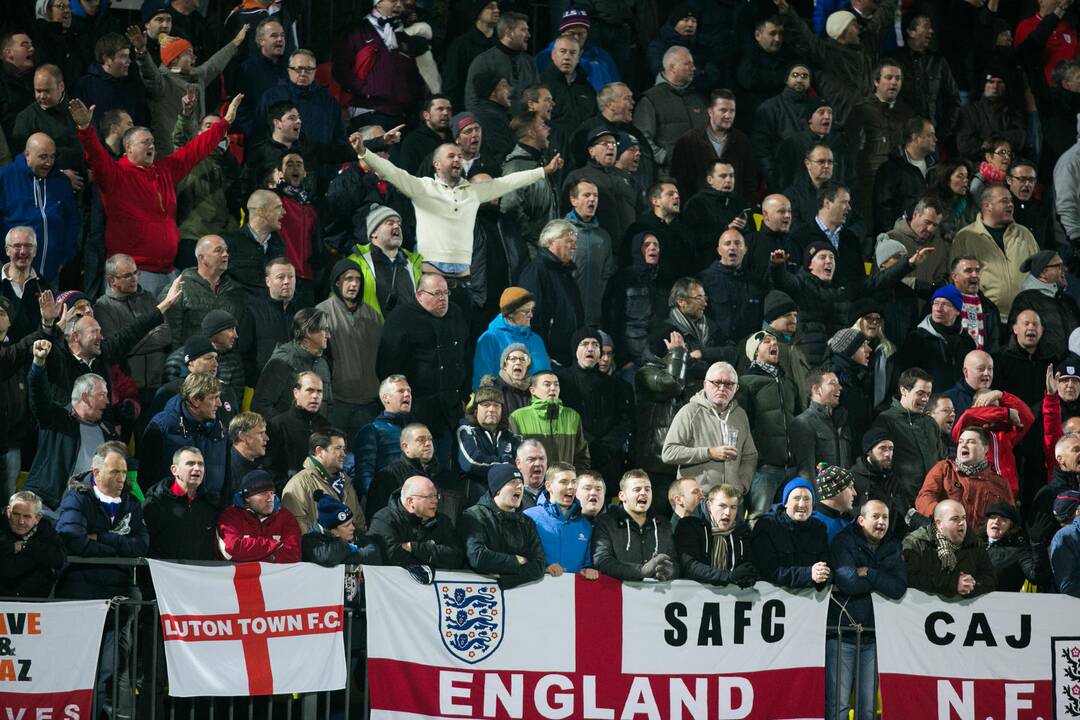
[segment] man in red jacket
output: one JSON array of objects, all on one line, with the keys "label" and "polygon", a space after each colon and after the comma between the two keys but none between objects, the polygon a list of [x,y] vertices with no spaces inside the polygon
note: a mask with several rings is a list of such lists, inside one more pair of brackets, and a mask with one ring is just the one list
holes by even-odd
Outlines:
[{"label": "man in red jacket", "polygon": [[287,509],[281,508],[274,489],[273,476],[262,470],[253,470],[244,476],[233,499],[233,504],[223,510],[217,519],[217,532],[218,550],[222,558],[235,562],[252,562],[291,563],[301,561],[301,531],[295,516]]},{"label": "man in red jacket", "polygon": [[103,147],[96,133],[90,126],[94,107],[87,108],[79,99],[69,103],[69,111],[78,129],[78,135],[95,182],[100,186],[106,217],[105,243],[108,257],[118,253],[129,255],[140,268],[140,284],[155,297],[175,276],[174,262],[179,242],[179,232],[176,221],[176,185],[200,162],[208,156],[227,134],[243,96],[239,94],[231,103],[224,117],[174,153],[156,161],[156,151],[152,132],[144,127],[133,127],[123,137],[124,156],[117,161]]}]

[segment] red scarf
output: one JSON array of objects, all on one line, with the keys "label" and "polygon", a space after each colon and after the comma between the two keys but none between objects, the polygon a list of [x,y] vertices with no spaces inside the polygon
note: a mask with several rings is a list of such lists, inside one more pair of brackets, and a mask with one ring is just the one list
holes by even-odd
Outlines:
[{"label": "red scarf", "polygon": [[982,161],[979,167],[979,173],[986,181],[987,185],[1005,185],[1005,171],[996,169],[992,164],[987,161]]}]

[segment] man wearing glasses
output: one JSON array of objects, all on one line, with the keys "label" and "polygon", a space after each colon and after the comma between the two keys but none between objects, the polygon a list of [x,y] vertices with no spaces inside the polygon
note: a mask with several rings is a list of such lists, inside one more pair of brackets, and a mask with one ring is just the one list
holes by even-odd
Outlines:
[{"label": "man wearing glasses", "polygon": [[393,493],[388,504],[376,512],[370,523],[369,534],[381,546],[387,564],[406,567],[425,565],[435,569],[458,569],[463,567],[463,548],[450,519],[439,511],[440,495],[431,479],[420,476],[412,476],[406,480],[401,490]]},{"label": "man wearing glasses", "polygon": [[1012,195],[1015,221],[1030,230],[1040,248],[1056,247],[1053,224],[1054,215],[1044,201],[1034,196],[1039,179],[1035,165],[1029,160],[1017,159],[1007,171],[1005,182]]},{"label": "man wearing glasses", "polygon": [[711,365],[706,374],[702,390],[695,394],[676,414],[665,438],[660,459],[675,469],[680,477],[697,479],[702,486],[730,485],[736,487],[743,496],[749,491],[756,466],[758,453],[751,432],[747,414],[734,398],[738,387],[738,376],[734,367],[727,362],[718,362]]}]

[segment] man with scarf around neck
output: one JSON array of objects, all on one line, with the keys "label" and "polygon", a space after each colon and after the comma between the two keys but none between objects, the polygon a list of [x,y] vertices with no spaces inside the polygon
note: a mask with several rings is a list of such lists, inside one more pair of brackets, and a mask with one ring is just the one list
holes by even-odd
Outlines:
[{"label": "man with scarf around neck", "polygon": [[546,452],[548,463],[566,462],[581,470],[591,468],[591,458],[578,412],[564,405],[560,399],[560,379],[553,371],[540,371],[530,377],[529,388],[532,399],[529,406],[518,409],[510,415],[510,429],[524,439],[534,438],[542,443]]},{"label": "man with scarf around neck", "polygon": [[756,520],[774,503],[776,494],[782,485],[793,477],[797,471],[789,431],[794,418],[803,408],[802,397],[794,380],[780,364],[780,343],[775,336],[763,330],[752,335],[746,342],[746,355],[751,361],[750,367],[739,378],[739,391],[737,399],[747,415],[751,432],[758,450],[758,463],[749,488],[747,509],[751,520]]},{"label": "man with scarf around neck", "polygon": [[[908,583],[899,540],[889,534],[891,517],[887,505],[879,500],[871,500],[863,505],[856,520],[838,533],[830,546],[830,564],[834,571],[834,586],[829,605],[827,631],[860,624],[865,629],[859,637],[852,632],[841,632],[839,636],[827,635],[826,660],[826,718],[848,717],[850,696],[856,675],[860,680],[856,692],[857,720],[874,720],[877,679],[876,650],[874,633],[875,619],[872,596],[874,592],[893,600],[899,600],[907,590]],[[836,693],[839,670],[839,694]]]},{"label": "man with scarf around neck", "polygon": [[906,536],[903,541],[903,557],[907,567],[908,587],[948,598],[971,598],[996,590],[996,576],[984,544],[969,528],[967,515],[963,505],[955,500],[942,500],[933,511],[933,524],[920,528]]},{"label": "man with scarf around neck", "polygon": [[502,350],[496,385],[502,393],[507,417],[515,411],[530,404],[532,395],[529,391],[529,379],[532,373],[532,356],[527,346],[521,343],[512,343]]},{"label": "man with scarf around neck", "polygon": [[669,521],[663,515],[652,510],[653,490],[648,474],[639,469],[627,471],[620,480],[618,497],[621,502],[597,518],[593,530],[592,543],[593,565],[602,573],[623,581],[641,581],[647,579],[663,582],[678,578],[680,569]]},{"label": "man with scarf around neck", "polygon": [[582,508],[576,497],[577,489],[577,478],[573,467],[565,463],[555,463],[545,473],[544,489],[534,506],[525,510],[523,514],[534,522],[544,550],[547,574],[557,578],[564,573],[577,573],[589,580],[596,580],[600,573],[592,567],[591,543],[592,523],[582,515]]},{"label": "man with scarf around neck", "polygon": [[21,491],[13,494],[6,505],[0,525],[0,565],[3,569],[0,579],[0,591],[6,597],[47,598],[52,592],[54,584],[66,561],[66,552],[63,541],[57,533],[54,520],[43,516],[41,500],[33,492]]},{"label": "man with scarf around neck", "polygon": [[667,318],[655,324],[649,336],[649,351],[657,357],[662,357],[672,346],[685,346],[687,350],[686,377],[693,385],[702,380],[711,364],[721,361],[731,361],[735,359],[734,342],[723,346],[716,344],[717,340],[715,327],[707,315],[708,298],[700,281],[690,277],[683,277],[675,282],[668,295],[669,312]]},{"label": "man with scarf around neck", "polygon": [[742,505],[740,491],[734,485],[720,484],[710,489],[705,504],[705,518],[695,512],[687,515],[680,520],[674,532],[674,541],[684,578],[715,586],[736,585],[741,588],[751,587],[760,577],[752,561],[749,525],[737,522]]},{"label": "man with scarf around neck", "polygon": [[291,477],[285,486],[281,496],[281,502],[296,518],[302,532],[311,530],[320,514],[313,493],[318,490],[346,505],[355,517],[355,524],[361,532],[366,531],[367,524],[360,507],[359,499],[351,479],[344,471],[346,439],[344,432],[333,428],[311,433],[309,444],[309,453],[303,464],[303,469]]},{"label": "man with scarf around neck", "polygon": [[961,307],[961,325],[965,332],[971,335],[977,349],[992,352],[996,351],[1001,344],[1001,336],[1003,328],[1001,315],[997,307],[981,289],[982,263],[974,256],[955,257],[949,262],[948,285],[960,291]]},{"label": "man with scarf around neck", "polygon": [[768,513],[759,518],[753,529],[752,540],[753,557],[763,579],[780,587],[824,589],[832,577],[828,561],[827,533],[824,524],[811,516],[814,499],[813,483],[801,476],[793,479],[784,486],[781,502],[774,504]]},{"label": "man with scarf around neck", "polygon": [[[977,352],[989,359],[988,355],[975,350],[975,343],[969,334],[963,331],[959,318],[963,302],[957,289],[951,285],[937,289],[931,301],[930,311],[905,340],[897,356],[896,369],[902,371],[916,367],[922,367],[928,372],[933,386],[939,388],[951,388],[965,382],[961,378],[967,376],[967,357]],[[957,401],[950,391],[946,390],[955,405]],[[964,404],[965,409],[970,402]]]},{"label": "man with scarf around neck", "polygon": [[738,487],[740,494],[745,494],[750,488],[757,462],[758,452],[751,434],[748,416],[735,399],[738,388],[738,376],[733,366],[724,362],[717,362],[709,367],[700,391],[676,413],[665,438],[661,458],[667,464],[675,467],[680,476],[697,478],[703,485],[729,484]]},{"label": "man with scarf around neck", "polygon": [[986,509],[995,503],[1004,502],[1014,506],[1015,500],[1007,480],[995,472],[987,458],[990,441],[988,433],[980,427],[969,427],[958,436],[956,460],[949,459],[940,461],[929,471],[916,498],[915,510],[926,517],[931,517],[940,501],[955,500],[962,505],[975,533],[980,535],[986,531]]}]

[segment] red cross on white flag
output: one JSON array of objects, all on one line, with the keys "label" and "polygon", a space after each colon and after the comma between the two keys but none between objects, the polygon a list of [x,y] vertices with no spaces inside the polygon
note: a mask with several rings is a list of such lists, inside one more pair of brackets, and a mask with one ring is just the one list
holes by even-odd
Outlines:
[{"label": "red cross on white flag", "polygon": [[194,566],[151,560],[150,565],[161,617],[171,697],[266,695],[344,689],[347,671],[343,635],[343,566],[330,569],[307,563],[286,564],[246,563],[217,567]]}]

